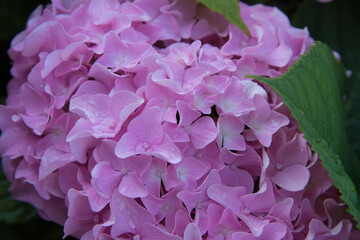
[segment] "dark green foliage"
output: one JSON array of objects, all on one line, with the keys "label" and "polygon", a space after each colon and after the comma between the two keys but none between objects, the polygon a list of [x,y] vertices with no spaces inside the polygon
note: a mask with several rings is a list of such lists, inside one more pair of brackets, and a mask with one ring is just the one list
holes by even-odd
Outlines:
[{"label": "dark green foliage", "polygon": [[[346,202],[349,207],[348,212],[353,215],[358,223],[360,222],[360,212],[358,206],[358,199],[355,186],[344,167],[357,163],[357,160],[351,157],[345,129],[344,113],[343,104],[341,100],[341,86],[346,78],[343,66],[333,56],[332,52],[329,47],[319,42],[310,48],[308,53],[303,56],[285,73],[278,78],[271,79],[262,77],[254,77],[257,79],[264,82],[273,88],[282,97],[283,101],[290,109],[294,117],[299,123],[300,128],[308,142],[312,145],[312,149],[318,153],[324,166],[328,171],[330,176],[333,180],[334,186],[338,188],[342,194],[341,198]],[[355,182],[358,182],[360,175],[354,176]]]}]

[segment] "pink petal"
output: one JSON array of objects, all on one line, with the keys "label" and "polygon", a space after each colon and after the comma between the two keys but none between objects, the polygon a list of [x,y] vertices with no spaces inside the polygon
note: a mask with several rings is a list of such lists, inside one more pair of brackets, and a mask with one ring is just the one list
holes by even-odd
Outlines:
[{"label": "pink petal", "polygon": [[199,119],[191,125],[190,136],[191,141],[193,145],[196,149],[201,149],[203,148],[216,139],[217,135],[217,130],[214,122],[210,117],[204,116]]},{"label": "pink petal", "polygon": [[119,193],[127,197],[132,198],[144,197],[148,194],[147,189],[144,185],[144,184],[140,182],[139,178],[134,174],[129,173],[129,174],[124,175],[119,185]]},{"label": "pink petal", "polygon": [[[128,127],[128,131],[136,135],[142,142],[146,142],[150,144],[159,144],[163,137],[163,132],[161,124],[162,112],[159,107],[152,107],[145,110],[137,117],[130,122]],[[148,120],[151,119],[151,121]]]},{"label": "pink petal", "polygon": [[310,175],[309,171],[305,166],[299,165],[291,165],[278,171],[271,177],[274,182],[275,183],[282,188],[283,188],[288,191],[299,191],[304,189],[309,180]]},{"label": "pink petal", "polygon": [[94,187],[99,194],[105,198],[110,198],[114,189],[118,186],[119,183],[122,176],[119,172],[114,169],[109,162],[105,161],[104,161],[95,165],[95,166],[91,172],[92,179],[91,182]]},{"label": "pink petal", "polygon": [[296,164],[305,166],[307,164],[308,160],[307,142],[303,136],[302,134],[296,134],[294,138],[289,142],[287,143],[278,150],[277,157],[279,159],[286,159],[286,161],[282,161],[284,165],[289,165]]},{"label": "pink petal", "polygon": [[232,187],[240,186],[245,187],[247,193],[251,193],[253,192],[254,182],[253,178],[250,173],[240,168],[234,167],[234,170],[231,164],[230,166],[226,167],[222,170],[219,173],[221,177],[222,181],[223,184]]},{"label": "pink petal", "polygon": [[244,195],[246,191],[244,187],[230,187],[220,184],[213,184],[208,187],[207,192],[208,197],[210,198],[221,205],[225,207],[228,207],[237,211],[243,207],[242,203],[240,201],[240,197]]},{"label": "pink petal", "polygon": [[177,147],[170,139],[167,135],[164,135],[162,142],[161,142],[157,145],[152,145],[153,149],[152,154],[170,163],[175,164],[181,161],[181,153],[179,149]]},{"label": "pink petal", "polygon": [[184,234],[184,240],[200,240],[202,239],[200,231],[196,224],[192,223],[190,223],[186,228]]},{"label": "pink petal", "polygon": [[185,102],[181,101],[177,101],[176,104],[177,107],[179,112],[180,118],[179,126],[185,126],[183,127],[189,126],[197,119],[201,116],[201,113],[198,111],[196,111],[192,108]]},{"label": "pink petal", "polygon": [[121,138],[119,142],[117,144],[115,148],[115,153],[117,157],[122,158],[126,158],[143,152],[140,152],[136,151],[136,147],[140,144],[140,142],[137,136],[134,134],[130,132],[126,132]]},{"label": "pink petal", "polygon": [[152,224],[146,223],[144,223],[141,235],[142,235],[141,239],[148,240],[181,240],[182,238],[178,236],[168,233],[164,231]]},{"label": "pink petal", "polygon": [[54,149],[54,147],[49,147],[44,153],[41,159],[41,163],[39,169],[39,180],[43,179],[54,171],[71,162],[72,162],[76,161],[75,157],[70,153],[65,152]]}]

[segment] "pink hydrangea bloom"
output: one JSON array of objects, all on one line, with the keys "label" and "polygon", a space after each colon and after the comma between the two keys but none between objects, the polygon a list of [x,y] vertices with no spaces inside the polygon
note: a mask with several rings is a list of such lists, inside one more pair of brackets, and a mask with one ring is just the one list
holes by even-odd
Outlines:
[{"label": "pink hydrangea bloom", "polygon": [[234,25],[203,7],[197,6],[196,0],[105,0],[53,0],[51,5],[37,8],[29,18],[26,29],[15,37],[8,52],[13,61],[6,105],[0,105],[0,151],[4,171],[11,184],[10,191],[15,199],[32,203],[43,218],[64,225],[64,236],[70,235],[80,239],[163,239],[167,240],[274,239],[346,239],[359,236],[349,215],[320,160],[307,143],[290,113],[277,94],[268,87],[246,76],[250,74],[272,77],[282,75],[313,42],[306,29],[298,29],[291,26],[286,16],[276,8],[259,5],[249,6],[240,2],[241,14],[251,33],[251,39]]}]

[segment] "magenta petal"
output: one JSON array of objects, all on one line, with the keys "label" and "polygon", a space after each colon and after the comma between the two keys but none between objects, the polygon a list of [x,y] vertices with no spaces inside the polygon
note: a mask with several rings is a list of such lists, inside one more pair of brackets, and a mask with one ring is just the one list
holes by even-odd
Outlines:
[{"label": "magenta petal", "polygon": [[160,145],[155,145],[151,146],[153,147],[152,155],[154,155],[170,163],[175,164],[181,161],[181,155],[180,151],[176,146],[170,139],[165,133],[162,142],[158,144]]},{"label": "magenta petal", "polygon": [[176,104],[177,107],[179,112],[180,118],[179,126],[190,126],[192,123],[194,121],[200,117],[201,115],[201,113],[193,109],[185,102],[181,101],[177,101]]},{"label": "magenta petal", "polygon": [[163,132],[161,124],[162,110],[158,107],[151,107],[151,108],[144,110],[140,115],[130,122],[128,127],[128,131],[136,135],[142,142],[146,142],[150,144],[159,144],[163,137]]},{"label": "magenta petal", "polygon": [[175,225],[173,230],[172,233],[177,235],[181,235],[183,234],[185,230],[187,225],[190,223],[189,220],[188,214],[186,210],[184,209],[179,209],[175,214]]},{"label": "magenta petal", "polygon": [[282,188],[288,191],[299,191],[305,188],[305,187],[308,182],[310,175],[309,171],[305,166],[297,165],[292,165],[278,171],[271,177],[274,182],[275,183]]},{"label": "magenta petal", "polygon": [[261,234],[261,239],[272,240],[282,239],[285,235],[287,230],[286,225],[279,223],[270,223],[264,227],[262,235]]},{"label": "magenta petal", "polygon": [[278,150],[277,157],[279,159],[285,159],[287,160],[282,162],[285,162],[283,163],[289,165],[293,164],[297,164],[305,166],[307,163],[308,159],[307,142],[303,136],[302,134],[296,134],[294,138],[289,142],[284,145]]},{"label": "magenta petal", "polygon": [[246,144],[243,136],[239,134],[237,135],[230,135],[226,137],[224,137],[224,141],[223,145],[225,149],[226,148],[230,150],[243,151],[246,149]]},{"label": "magenta petal", "polygon": [[195,122],[191,125],[190,138],[193,145],[196,149],[201,149],[216,139],[217,134],[217,130],[214,121],[209,117],[204,116],[206,117],[202,117]]},{"label": "magenta petal", "polygon": [[98,193],[102,196],[106,198],[110,198],[113,191],[119,183],[122,176],[120,172],[116,171],[110,164],[109,162],[104,161],[99,163],[93,168],[93,169],[91,173],[92,177],[92,184]]},{"label": "magenta petal", "polygon": [[151,240],[181,240],[182,238],[178,236],[165,232],[160,228],[155,226],[155,225],[147,223],[144,223],[141,235],[142,235],[142,239]]},{"label": "magenta petal", "polygon": [[285,225],[278,223],[271,223],[264,226],[260,236],[257,236],[259,235],[253,233],[253,235],[248,233],[242,232],[237,232],[232,234],[233,239],[242,240],[274,240],[283,239],[283,238],[286,234],[287,229]]},{"label": "magenta petal", "polygon": [[79,231],[79,229],[84,230],[82,229],[87,229],[89,228],[87,222],[80,222],[76,220],[71,218],[67,218],[64,225],[64,237],[71,235],[72,236],[79,237],[79,239],[82,235],[82,231]]},{"label": "magenta petal", "polygon": [[79,220],[87,220],[92,218],[93,214],[93,212],[91,211],[87,196],[78,191],[74,190],[75,189],[70,189],[68,193],[69,208],[68,209],[68,217],[71,218]]},{"label": "magenta petal", "polygon": [[117,144],[115,148],[115,153],[117,157],[122,158],[126,158],[142,152],[138,152],[135,150],[137,145],[139,144],[139,141],[136,135],[130,132],[127,132],[122,136],[120,140]]},{"label": "magenta petal", "polygon": [[144,197],[148,194],[147,189],[140,181],[136,175],[130,173],[123,176],[123,177],[119,185],[118,189],[121,194],[127,197],[132,198]]},{"label": "magenta petal", "polygon": [[238,214],[238,217],[249,227],[251,231],[254,236],[259,237],[263,232],[265,226],[269,224],[270,221],[271,220],[262,218],[248,214]]},{"label": "magenta petal", "polygon": [[131,233],[140,232],[142,227],[145,222],[152,224],[156,223],[155,222],[155,218],[149,211],[138,204],[134,199],[125,197],[126,196],[121,195],[118,191],[114,191],[112,198],[110,202],[110,208],[115,218],[115,222],[112,226],[111,231],[111,235],[115,238],[120,235],[124,233]]},{"label": "magenta petal", "polygon": [[65,152],[57,150],[53,147],[51,145],[44,153],[42,157],[41,162],[39,169],[39,180],[43,179],[57,169],[67,164],[68,163],[73,162],[76,160],[74,156],[70,153]]},{"label": "magenta petal", "polygon": [[90,207],[93,212],[99,212],[110,202],[110,198],[105,198],[103,197],[97,192],[92,188],[88,188],[86,191],[88,195]]},{"label": "magenta petal", "polygon": [[237,211],[243,207],[242,203],[240,201],[240,197],[244,195],[246,191],[244,187],[229,187],[225,185],[219,184],[213,184],[208,187],[207,192],[208,197],[210,198],[221,205],[225,207],[228,207]]},{"label": "magenta petal", "polygon": [[220,171],[219,173],[221,177],[222,181],[223,184],[232,187],[238,186],[242,186],[245,187],[247,193],[249,193],[253,192],[254,181],[250,173],[245,170],[238,168],[235,166],[233,170],[232,164],[230,167],[227,167]]},{"label": "magenta petal", "polygon": [[200,240],[202,239],[200,231],[196,224],[192,223],[190,223],[186,228],[184,234],[184,240]]}]

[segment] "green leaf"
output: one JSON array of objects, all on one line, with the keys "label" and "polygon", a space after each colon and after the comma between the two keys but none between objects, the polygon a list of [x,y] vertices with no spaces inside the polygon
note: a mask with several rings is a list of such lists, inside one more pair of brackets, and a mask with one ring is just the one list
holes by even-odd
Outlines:
[{"label": "green leaf", "polygon": [[319,3],[313,0],[306,0],[296,13],[292,22],[295,26],[302,27],[307,26],[312,37],[317,40],[327,43],[330,47],[340,53],[342,61],[346,69],[352,70],[352,75],[345,83],[343,87],[344,105],[346,116],[346,127],[350,146],[357,156],[353,158],[354,160],[345,167],[355,182],[358,189],[360,189],[359,158],[360,160],[360,67],[360,13],[359,15],[360,4],[360,0],[337,0],[330,3],[324,4]]},{"label": "green leaf", "polygon": [[349,206],[348,210],[355,218],[358,223],[360,222],[360,212],[358,208],[358,201],[355,186],[345,170],[343,164],[350,162],[350,157],[343,116],[344,116],[340,92],[340,84],[345,77],[346,79],[344,68],[333,56],[332,52],[328,46],[319,42],[310,48],[308,53],[304,55],[285,73],[279,77],[271,79],[263,77],[251,76],[267,84],[280,94],[284,103],[288,106],[292,113],[294,118],[299,122],[299,126],[305,137],[312,146],[313,150],[317,152],[322,160],[323,165],[327,169],[335,187],[340,190],[342,200]]},{"label": "green leaf", "polygon": [[250,32],[240,16],[240,12],[239,1],[237,0],[197,0],[197,2],[201,3],[208,7],[211,11],[215,11],[219,13],[225,17],[225,18],[239,27],[247,36],[251,37],[251,36]]}]

